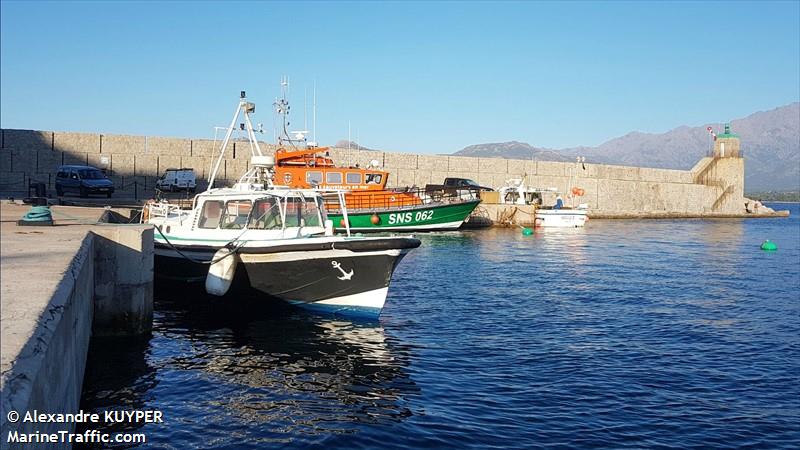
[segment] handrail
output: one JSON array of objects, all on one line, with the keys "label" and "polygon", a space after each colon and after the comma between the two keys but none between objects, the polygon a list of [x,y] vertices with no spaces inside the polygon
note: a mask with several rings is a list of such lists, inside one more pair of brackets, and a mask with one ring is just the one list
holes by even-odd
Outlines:
[{"label": "handrail", "polygon": [[[446,189],[426,191],[427,190],[419,188],[374,192],[363,192],[353,191],[345,193],[344,198],[346,208],[350,211],[367,210],[398,210],[421,205],[429,205],[433,206],[479,200],[479,191],[466,189]],[[332,201],[326,198],[325,205],[328,212],[337,213],[341,210],[341,204],[337,201]]]}]

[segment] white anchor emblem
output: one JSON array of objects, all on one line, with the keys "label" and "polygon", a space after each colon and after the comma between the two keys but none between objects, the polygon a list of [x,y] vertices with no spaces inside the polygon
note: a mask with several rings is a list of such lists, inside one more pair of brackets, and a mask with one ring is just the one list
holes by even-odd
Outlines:
[{"label": "white anchor emblem", "polygon": [[341,272],[343,276],[339,277],[336,277],[340,280],[350,280],[355,272],[351,269],[348,274],[341,268],[341,264],[340,263],[336,261],[332,261],[331,263],[333,267],[337,269]]}]

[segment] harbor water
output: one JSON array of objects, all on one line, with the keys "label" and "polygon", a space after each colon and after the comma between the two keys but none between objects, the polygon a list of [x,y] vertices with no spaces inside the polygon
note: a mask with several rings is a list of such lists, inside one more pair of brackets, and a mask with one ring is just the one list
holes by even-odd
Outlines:
[{"label": "harbor water", "polygon": [[[160,410],[164,424],[109,425],[103,432],[145,432],[148,441],[137,448],[723,448],[799,448],[800,442],[800,212],[797,204],[769,206],[791,210],[790,218],[746,220],[593,220],[584,229],[548,230],[525,237],[519,229],[495,229],[420,235],[423,245],[409,254],[396,271],[384,312],[377,322],[361,322],[310,313],[282,305],[261,305],[248,298],[228,304],[190,297],[180,292],[157,292],[153,335],[145,341],[93,340],[81,400],[84,411]],[[768,238],[779,250],[764,252],[759,247]]]}]

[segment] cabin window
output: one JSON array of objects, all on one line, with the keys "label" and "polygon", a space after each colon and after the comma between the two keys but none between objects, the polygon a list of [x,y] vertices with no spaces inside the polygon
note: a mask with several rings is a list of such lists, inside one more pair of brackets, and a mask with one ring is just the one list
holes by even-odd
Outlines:
[{"label": "cabin window", "polygon": [[327,172],[326,175],[326,183],[328,184],[332,184],[337,185],[342,183],[342,173],[340,172]]},{"label": "cabin window", "polygon": [[264,230],[275,229],[282,229],[282,224],[281,213],[279,203],[273,198],[258,199],[254,205],[254,212],[251,216],[248,228],[253,229],[260,229]]},{"label": "cabin window", "polygon": [[322,182],[322,172],[320,171],[310,171],[306,172],[306,182],[310,185],[320,185]]},{"label": "cabin window", "polygon": [[198,225],[199,228],[217,228],[219,224],[223,205],[223,201],[206,201],[203,205]]},{"label": "cabin window", "polygon": [[303,201],[301,216],[305,226],[310,227],[321,227],[322,225],[319,206],[316,202],[312,201]]},{"label": "cabin window", "polygon": [[221,221],[220,227],[224,229],[243,229],[247,223],[252,207],[252,202],[249,200],[235,200],[226,202],[224,214]]},{"label": "cabin window", "polygon": [[286,227],[320,227],[322,223],[321,218],[319,205],[313,199],[309,200],[305,200],[302,198],[288,198],[286,204],[286,214],[285,219]]},{"label": "cabin window", "polygon": [[362,180],[362,178],[361,173],[347,173],[346,176],[346,182],[349,184],[361,184]]},{"label": "cabin window", "polygon": [[366,183],[369,184],[380,184],[382,179],[382,174],[372,173],[366,175]]}]

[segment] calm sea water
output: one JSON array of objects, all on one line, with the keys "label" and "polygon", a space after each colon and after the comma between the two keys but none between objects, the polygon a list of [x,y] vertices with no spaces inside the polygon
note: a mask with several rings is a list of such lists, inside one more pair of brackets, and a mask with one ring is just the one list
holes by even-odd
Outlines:
[{"label": "calm sea water", "polygon": [[[790,219],[590,221],[585,229],[546,231],[526,237],[517,230],[502,229],[422,235],[423,245],[407,257],[396,272],[386,308],[379,322],[356,322],[303,312],[289,307],[261,307],[248,303],[225,305],[188,299],[176,292],[158,297],[153,336],[145,342],[93,341],[84,391],[83,408],[94,410],[158,409],[164,413],[166,424],[109,428],[105,431],[139,430],[148,436],[144,448],[538,448],[710,448],[714,447],[799,448],[800,438],[800,209],[796,205],[774,205],[793,212]],[[767,253],[758,249],[765,238],[777,242],[778,252]]]}]

